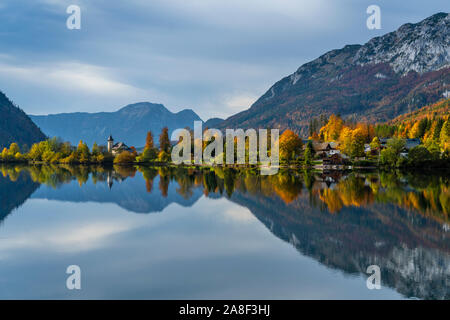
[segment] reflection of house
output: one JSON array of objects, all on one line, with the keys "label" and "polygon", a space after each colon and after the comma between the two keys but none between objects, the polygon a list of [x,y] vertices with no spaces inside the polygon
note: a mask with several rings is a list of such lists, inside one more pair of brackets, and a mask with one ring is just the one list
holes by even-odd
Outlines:
[{"label": "reflection of house", "polygon": [[323,170],[342,170],[346,167],[344,166],[345,162],[341,155],[336,153],[328,157],[323,158],[322,167]]},{"label": "reflection of house", "polygon": [[119,142],[115,144],[114,145],[114,140],[111,135],[110,135],[107,141],[108,143],[108,152],[110,152],[114,155],[116,155],[124,151],[127,151],[132,152],[134,151],[123,142]]},{"label": "reflection of house", "polygon": [[337,145],[338,146],[336,142],[324,142],[322,143],[314,141],[313,143],[313,147],[315,152],[317,156],[322,157],[329,157],[333,155],[341,153],[339,152],[341,151],[337,149]]}]

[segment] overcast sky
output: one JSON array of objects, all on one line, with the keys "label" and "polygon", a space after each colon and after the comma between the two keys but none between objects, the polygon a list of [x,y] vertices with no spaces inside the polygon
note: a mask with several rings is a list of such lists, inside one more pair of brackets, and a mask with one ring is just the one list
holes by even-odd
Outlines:
[{"label": "overcast sky", "polygon": [[[449,12],[450,0],[375,1],[355,0],[131,0],[122,1],[102,0],[1,0],[0,5],[0,89],[29,114],[43,114],[82,111],[90,112],[114,111],[130,103],[145,101],[161,103],[174,112],[187,108],[193,109],[205,120],[211,117],[226,117],[247,108],[275,82],[294,71],[301,65],[332,49],[340,48],[347,44],[364,43],[371,38],[394,30],[404,23],[417,22],[439,11]],[[375,3],[381,7],[381,30],[368,30],[366,26],[366,7]],[[81,30],[70,30],[66,28],[67,8],[71,3],[81,7]]]}]

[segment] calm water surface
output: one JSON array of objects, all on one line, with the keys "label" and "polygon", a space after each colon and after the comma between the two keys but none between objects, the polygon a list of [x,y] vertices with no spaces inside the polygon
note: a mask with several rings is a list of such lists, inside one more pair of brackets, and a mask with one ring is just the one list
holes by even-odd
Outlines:
[{"label": "calm water surface", "polygon": [[[405,175],[390,173],[314,174],[307,172],[282,172],[274,176],[260,176],[253,171],[131,168],[57,167],[42,166],[30,167],[1,166],[0,173],[0,298],[5,299],[232,299],[348,299],[402,299],[407,298],[450,299],[450,189],[448,175]],[[82,273],[82,290],[67,290],[65,269],[70,265],[79,265]],[[380,265],[382,287],[379,291],[366,288],[367,266]]]}]

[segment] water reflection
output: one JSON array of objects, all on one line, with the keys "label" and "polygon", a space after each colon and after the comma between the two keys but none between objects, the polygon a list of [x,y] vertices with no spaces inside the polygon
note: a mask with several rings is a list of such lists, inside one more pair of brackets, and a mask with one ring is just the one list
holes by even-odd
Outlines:
[{"label": "water reflection", "polygon": [[249,209],[258,220],[277,237],[291,244],[303,255],[311,257],[325,266],[352,275],[363,275],[368,265],[375,264],[382,266],[382,282],[405,296],[432,299],[450,299],[449,287],[450,265],[449,214],[450,202],[449,178],[445,175],[418,175],[394,173],[339,173],[321,174],[309,172],[283,171],[273,176],[260,176],[256,170],[167,168],[132,167],[48,166],[1,166],[0,187],[1,202],[0,216],[2,220],[28,198],[81,202],[114,203],[129,211],[137,213],[153,213],[160,212],[173,203],[189,208],[203,196],[213,199],[224,198]]}]

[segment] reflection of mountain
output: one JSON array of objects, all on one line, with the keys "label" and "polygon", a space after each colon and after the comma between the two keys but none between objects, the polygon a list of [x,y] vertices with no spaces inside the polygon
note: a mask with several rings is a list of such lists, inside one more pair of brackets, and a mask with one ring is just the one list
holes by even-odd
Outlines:
[{"label": "reflection of mountain", "polygon": [[17,179],[13,181],[8,177],[3,177],[0,173],[0,221],[2,221],[15,209],[21,206],[31,195],[39,186],[39,184],[32,181],[28,174],[23,173],[18,174],[14,179]]},{"label": "reflection of mountain", "polygon": [[338,215],[330,215],[328,211],[317,208],[312,205],[306,192],[288,205],[277,197],[268,197],[251,195],[247,193],[235,192],[230,200],[246,207],[278,237],[292,244],[303,254],[310,256],[327,266],[352,274],[364,274],[369,265],[375,264],[380,266],[382,273],[382,282],[386,285],[394,288],[405,296],[429,299],[450,299],[448,280],[450,275],[450,240],[440,224],[432,220],[390,204],[376,204],[366,208],[345,207]]},{"label": "reflection of mountain", "polygon": [[[249,209],[274,235],[290,243],[300,252],[331,268],[355,275],[364,274],[368,266],[374,264],[380,266],[382,273],[382,282],[408,297],[435,299],[450,299],[450,238],[448,232],[449,193],[448,180],[439,176],[426,177],[417,175],[400,177],[393,173],[322,176],[296,172],[282,172],[275,176],[260,176],[249,172],[223,169],[205,170],[162,168],[144,168],[122,167],[106,168],[33,166],[29,167],[2,167],[0,178],[0,218],[2,219],[29,197],[63,201],[82,202],[114,203],[129,211],[139,213],[159,212],[174,202],[182,206],[192,206],[203,194],[209,198],[227,197],[232,201]],[[38,190],[39,184],[32,181],[39,181],[43,183]]]},{"label": "reflection of mountain", "polygon": [[53,200],[76,202],[87,202],[89,201],[101,203],[114,203],[129,211],[137,213],[145,213],[160,212],[170,204],[175,203],[187,207],[192,206],[202,195],[201,187],[193,189],[192,196],[188,198],[182,196],[177,192],[178,184],[173,182],[169,184],[168,188],[167,197],[162,197],[158,189],[159,177],[156,177],[153,182],[154,187],[151,193],[146,192],[145,181],[138,176],[123,180],[122,182],[115,182],[110,190],[106,183],[99,183],[95,184],[90,180],[81,187],[75,182],[62,185],[60,189],[55,189],[43,186],[33,194],[32,198],[43,198]]}]

